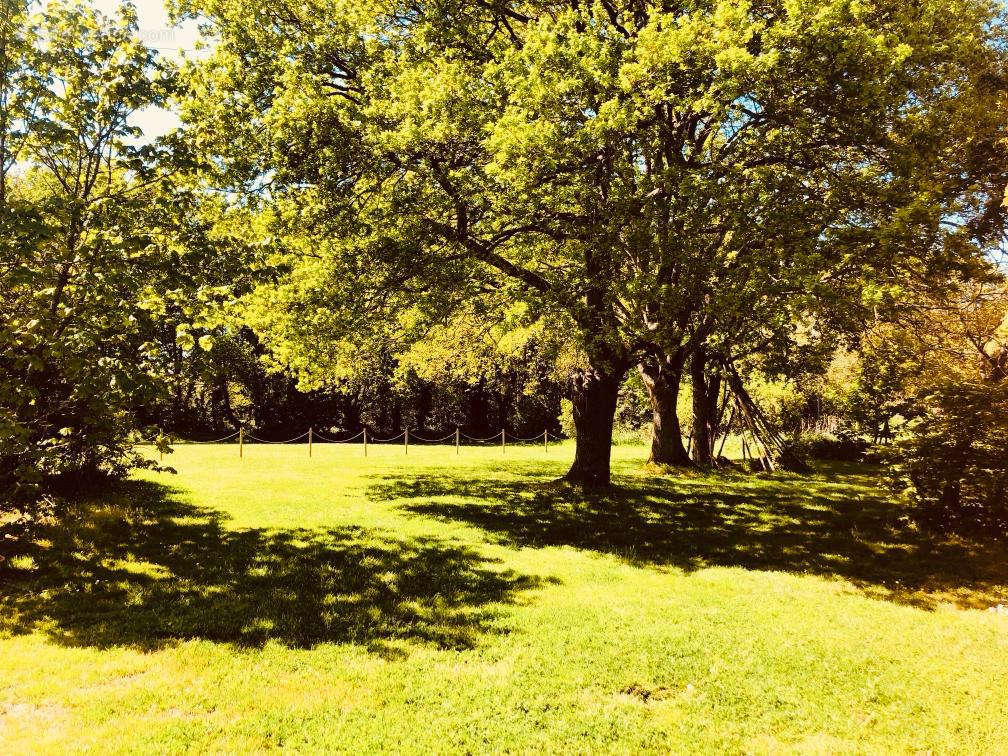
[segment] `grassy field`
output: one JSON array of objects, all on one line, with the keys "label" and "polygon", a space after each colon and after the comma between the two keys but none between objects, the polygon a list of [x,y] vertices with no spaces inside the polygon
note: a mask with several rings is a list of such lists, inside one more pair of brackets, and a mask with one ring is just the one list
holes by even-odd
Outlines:
[{"label": "grassy field", "polygon": [[248,446],[241,461],[234,446],[185,446],[170,458],[179,475],[148,474],[75,510],[68,526],[52,527],[33,543],[10,546],[0,569],[0,752],[267,750],[734,752],[1008,752],[1008,616],[984,610],[1008,599],[1008,559],[1004,550],[933,539],[908,528],[869,468],[822,468],[815,476],[657,475],[644,469],[641,449],[617,447],[614,491],[591,497],[552,482],[571,460],[571,446],[477,449],[373,447],[365,460],[359,447],[294,447]]}]

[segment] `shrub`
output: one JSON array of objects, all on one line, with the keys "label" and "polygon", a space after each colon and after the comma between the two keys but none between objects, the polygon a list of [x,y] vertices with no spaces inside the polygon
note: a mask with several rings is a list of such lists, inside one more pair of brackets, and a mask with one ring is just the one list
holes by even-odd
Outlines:
[{"label": "shrub", "polygon": [[929,525],[952,531],[978,533],[1004,538],[1008,531],[1008,382],[996,384],[962,382],[944,384],[923,397],[926,414],[912,428],[910,437],[896,448],[899,458],[893,469],[897,485],[908,493],[916,504],[920,518]]},{"label": "shrub", "polygon": [[803,459],[809,459],[850,462],[863,461],[870,445],[863,439],[849,435],[808,434],[804,435],[788,447],[796,456]]}]

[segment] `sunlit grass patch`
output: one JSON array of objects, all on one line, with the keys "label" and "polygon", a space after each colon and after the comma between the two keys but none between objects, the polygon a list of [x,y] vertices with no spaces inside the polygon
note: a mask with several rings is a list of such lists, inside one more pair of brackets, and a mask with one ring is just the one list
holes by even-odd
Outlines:
[{"label": "sunlit grass patch", "polygon": [[181,447],[171,460],[180,475],[145,475],[98,501],[80,502],[60,526],[47,526],[0,567],[0,706],[0,744],[5,752],[121,746],[128,751],[244,750],[557,751],[571,748],[600,751],[995,751],[1008,740],[1008,622],[989,606],[1008,603],[1004,550],[909,530],[871,467],[830,466],[808,476],[723,473],[654,474],[630,446],[615,449],[613,490],[589,494],[555,482],[569,461],[571,447],[490,449],[394,448],[317,447],[310,461],[300,448],[228,447]]}]

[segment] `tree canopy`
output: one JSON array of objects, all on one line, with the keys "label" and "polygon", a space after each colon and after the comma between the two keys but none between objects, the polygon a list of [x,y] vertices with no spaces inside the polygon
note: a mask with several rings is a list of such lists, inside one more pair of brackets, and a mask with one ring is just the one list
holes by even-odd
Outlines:
[{"label": "tree canopy", "polygon": [[250,257],[230,255],[227,204],[193,191],[191,184],[174,179],[167,146],[146,140],[131,119],[140,110],[165,103],[174,82],[173,71],[138,39],[136,13],[128,4],[112,19],[81,3],[53,3],[37,14],[29,3],[3,0],[0,33],[0,310],[0,483],[24,492],[42,478],[90,475],[97,471],[122,470],[137,459],[128,453],[128,438],[136,428],[133,408],[154,396],[164,372],[157,336],[168,320],[183,349],[195,348],[190,326],[214,299],[214,285],[233,289],[236,267],[247,268]]},{"label": "tree canopy", "polygon": [[[579,434],[572,480],[606,481],[614,399],[626,370],[635,364],[660,361],[676,376],[687,358],[760,350],[803,314],[846,305],[871,307],[899,295],[907,282],[940,281],[950,268],[967,264],[1001,228],[1004,108],[1002,18],[989,3],[816,2],[579,3],[251,2],[244,0],[201,0],[179,3],[180,11],[201,17],[218,42],[214,55],[191,66],[184,115],[195,144],[212,156],[218,180],[283,205],[300,234],[316,239],[330,274],[318,282],[341,313],[403,302],[440,316],[487,293],[525,303],[525,317],[563,331],[582,357],[569,385]],[[328,332],[342,339],[352,318]]]}]

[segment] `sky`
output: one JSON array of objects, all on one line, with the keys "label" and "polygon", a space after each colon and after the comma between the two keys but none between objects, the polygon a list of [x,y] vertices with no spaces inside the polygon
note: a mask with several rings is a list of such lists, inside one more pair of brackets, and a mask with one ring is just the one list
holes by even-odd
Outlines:
[{"label": "sky", "polygon": [[[195,23],[187,22],[180,26],[172,26],[161,0],[133,0],[138,16],[138,33],[142,41],[148,46],[156,49],[165,57],[177,59],[183,50],[191,50],[200,36]],[[158,108],[149,108],[134,114],[131,122],[142,129],[146,139],[157,137],[171,130],[178,125],[178,119],[172,112]],[[119,0],[92,0],[93,6],[104,13],[113,15],[120,4]]]}]

